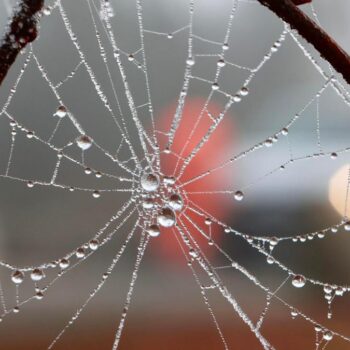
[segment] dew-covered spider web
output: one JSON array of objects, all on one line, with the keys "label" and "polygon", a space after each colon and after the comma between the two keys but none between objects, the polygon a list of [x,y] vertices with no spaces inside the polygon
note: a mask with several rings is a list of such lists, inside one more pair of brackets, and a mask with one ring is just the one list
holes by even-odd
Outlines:
[{"label": "dew-covered spider web", "polygon": [[[153,321],[159,333],[152,345],[144,343],[143,349],[166,349],[160,342],[162,330],[168,322],[174,330],[194,314],[187,341],[190,349],[350,349],[350,337],[348,315],[350,286],[348,280],[349,208],[348,199],[350,171],[349,160],[350,97],[347,84],[297,33],[254,0],[183,0],[179,1],[157,0],[59,0],[47,4],[40,18],[40,37],[21,54],[0,91],[1,159],[0,163],[1,213],[0,330],[2,339],[10,338],[15,349],[25,347],[28,325],[36,324],[42,336],[33,349],[80,349],[79,340],[88,336],[76,330],[85,315],[94,328],[92,338],[99,332],[98,308],[104,308],[110,322],[107,348],[120,349],[141,348],[128,340],[138,337],[133,320],[139,318],[144,327]],[[317,9],[323,3],[319,0],[303,8],[314,20],[323,25]],[[210,329],[195,337],[196,325],[202,322]]]}]

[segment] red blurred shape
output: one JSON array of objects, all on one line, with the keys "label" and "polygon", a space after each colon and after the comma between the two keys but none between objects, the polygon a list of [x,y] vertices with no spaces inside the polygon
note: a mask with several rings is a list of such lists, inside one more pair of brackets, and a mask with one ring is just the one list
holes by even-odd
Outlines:
[{"label": "red blurred shape", "polygon": [[[180,180],[182,183],[218,165],[228,159],[233,152],[233,141],[234,137],[232,116],[227,114],[217,128],[208,141],[189,164]],[[187,142],[183,157],[187,157],[205,135],[214,121],[205,112],[195,129],[196,123],[205,103],[205,99],[199,98],[187,99],[180,124],[176,132],[171,150],[179,155]],[[226,194],[210,194],[206,195],[196,194],[189,194],[187,198],[217,218],[225,221],[232,213],[232,206],[233,198]],[[186,192],[192,192],[230,189],[233,185],[232,172],[229,166],[199,180],[183,187]],[[170,261],[184,258],[176,241],[172,229],[162,229],[162,234],[151,243],[158,248],[154,249],[166,260],[170,259]],[[176,108],[175,104],[164,109],[157,121],[158,128],[163,131],[169,131]],[[191,235],[203,246],[207,256],[214,255],[216,248],[208,247],[208,243],[193,225],[182,216],[182,220],[186,223]],[[177,158],[172,155],[162,154],[161,159],[161,168],[165,175],[171,176],[176,168]],[[187,208],[184,213],[208,234],[210,228],[204,224],[205,217],[201,217]],[[214,119],[218,117],[224,107],[212,102],[206,107]],[[219,243],[222,239],[222,230],[213,224],[211,228],[213,239]],[[162,150],[167,146],[167,137],[159,136],[159,144]],[[174,174],[177,175],[182,163]]]}]

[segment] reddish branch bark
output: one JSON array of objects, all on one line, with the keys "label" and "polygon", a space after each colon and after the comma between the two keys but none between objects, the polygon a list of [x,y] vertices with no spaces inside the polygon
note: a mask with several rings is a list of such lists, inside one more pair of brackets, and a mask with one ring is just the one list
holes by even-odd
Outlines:
[{"label": "reddish branch bark", "polygon": [[22,0],[19,4],[12,18],[6,33],[0,44],[0,85],[6,76],[11,66],[14,62],[18,54],[28,43],[34,41],[38,33],[37,13],[42,9],[45,0]]},{"label": "reddish branch bark", "polygon": [[312,0],[293,0],[293,3],[296,5],[300,5],[312,2]]},{"label": "reddish branch bark", "polygon": [[263,5],[267,7],[283,20],[289,24],[292,28],[297,30],[301,36],[316,48],[323,58],[329,62],[337,72],[341,73],[348,84],[350,84],[350,57],[333,39],[312,20],[301,11],[295,4],[296,3],[307,2],[304,0],[257,0]]}]

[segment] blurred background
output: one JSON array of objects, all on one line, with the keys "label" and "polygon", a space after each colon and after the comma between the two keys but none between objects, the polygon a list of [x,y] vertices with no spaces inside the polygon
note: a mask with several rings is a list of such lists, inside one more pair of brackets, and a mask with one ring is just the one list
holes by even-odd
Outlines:
[{"label": "blurred background", "polygon": [[[190,195],[191,199],[237,230],[258,236],[297,236],[331,227],[340,222],[345,211],[349,156],[344,150],[349,147],[350,109],[329,86],[319,98],[319,121],[315,101],[301,114],[301,118],[271,147],[264,147],[193,186],[190,191],[217,190],[243,191],[244,199],[239,203],[230,195]],[[56,260],[88,241],[121,206],[128,198],[127,194],[106,192],[96,201],[90,193],[37,186],[28,190],[25,182],[1,178],[0,184],[0,258],[16,266],[34,265]],[[219,349],[223,347],[198,288],[171,232],[164,232],[146,251],[119,349]],[[271,137],[285,126],[320,90],[325,81],[288,34],[281,47],[256,75],[249,88],[249,95],[231,108],[213,138],[197,157],[184,176],[190,178]],[[0,325],[1,349],[46,349],[97,284],[137,218],[133,215],[119,235],[83,263],[60,279],[45,295],[43,300],[26,303],[18,313],[7,316]],[[144,38],[154,115],[160,131],[168,131],[182,86],[187,56],[188,28],[176,33],[189,23],[189,1],[143,0],[143,25],[147,31]],[[193,33],[207,41],[195,38],[193,44],[195,59],[193,75],[202,79],[192,79],[182,122],[174,144],[178,153],[212,88],[208,81],[213,81],[232,5],[230,0],[200,0],[195,2]],[[112,345],[131,277],[138,241],[135,237],[107,283],[57,344],[54,349],[109,349]],[[295,272],[332,284],[350,285],[350,236],[343,228],[323,239],[307,240],[303,243],[281,242],[272,254]],[[255,1],[240,1],[232,27],[225,60],[236,65],[255,68],[283,31],[283,23]],[[81,66],[73,77],[59,88],[62,100],[88,134],[107,151],[114,153],[121,141],[120,133],[98,96],[85,69]],[[43,139],[48,140],[57,123],[55,113],[58,103],[33,61],[27,67],[8,110],[14,118]],[[121,58],[137,107],[147,102],[144,76],[137,64],[142,58],[135,0],[109,0],[114,13],[110,20],[121,52]],[[66,30],[60,12],[55,7],[50,15],[41,17],[40,36],[33,46],[34,52],[53,83],[63,80],[79,63],[79,56]],[[288,282],[279,292],[280,296],[312,318],[338,332],[350,336],[348,313],[350,302],[348,293],[332,302],[333,318],[327,319],[328,307],[321,288],[307,285],[299,291]],[[82,49],[115,113],[117,108],[101,56],[86,0],[61,0]],[[315,340],[314,328],[300,317],[293,319],[288,309],[274,302],[266,316],[262,332],[277,349],[313,349]],[[20,131],[16,139],[9,175],[34,181],[50,181],[57,157],[46,145],[30,140]],[[277,288],[287,276],[239,238],[213,230],[214,237],[230,255],[272,289]],[[214,291],[208,290],[208,297],[230,348],[255,350],[262,347],[229,305]],[[349,1],[344,0],[315,0],[313,4],[323,27],[346,51],[350,51]],[[219,273],[250,318],[257,320],[265,305],[265,294],[234,269],[224,269]],[[117,184],[106,177],[87,176],[81,167],[63,161],[56,181],[70,187],[113,188]],[[218,81],[221,90],[234,95],[249,75],[248,71],[227,63]],[[92,147],[85,155],[85,164],[91,168],[116,175],[125,175],[99,149]],[[0,170],[5,174],[11,145],[11,130],[6,118],[0,119]],[[112,65],[112,74],[132,140],[137,139],[118,70]],[[68,118],[63,118],[52,142],[59,148],[76,138],[78,133]],[[0,89],[0,106],[4,104],[25,60],[28,49],[16,62]],[[15,291],[8,269],[0,268],[0,280],[8,307],[15,305]],[[0,0],[0,33],[4,33],[14,2],[10,0]],[[285,162],[320,152],[337,152],[338,157],[313,157],[290,164],[285,170],[264,176]],[[226,101],[220,93],[215,93],[207,109],[217,116]],[[215,267],[224,262],[206,243],[200,242]],[[20,288],[20,300],[33,294],[33,283],[27,278]],[[335,337],[326,349],[350,349],[350,344]],[[139,114],[145,128],[151,128],[147,109],[139,108]],[[108,59],[112,62],[112,50],[98,23]],[[192,138],[199,141],[209,124],[208,118]],[[328,73],[329,67],[310,46],[302,41]],[[81,155],[77,147],[69,147],[66,152],[80,161]],[[122,146],[120,156],[127,160],[129,153]],[[310,4],[302,9],[312,17]]]}]

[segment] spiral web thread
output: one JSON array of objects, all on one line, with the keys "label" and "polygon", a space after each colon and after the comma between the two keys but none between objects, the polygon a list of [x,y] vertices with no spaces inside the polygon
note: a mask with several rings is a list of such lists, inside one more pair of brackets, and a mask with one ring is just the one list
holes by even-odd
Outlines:
[{"label": "spiral web thread", "polygon": [[[325,152],[322,146],[320,128],[320,100],[326,90],[333,89],[339,97],[339,102],[350,108],[350,97],[346,88],[330,67],[326,71],[318,60],[313,56],[297,34],[284,23],[282,31],[256,67],[250,68],[225,60],[233,22],[245,3],[259,5],[249,0],[233,0],[226,26],[226,32],[220,43],[195,34],[193,23],[197,6],[195,0],[190,0],[188,7],[188,24],[169,33],[158,32],[144,26],[143,0],[136,0],[136,6],[140,45],[139,50],[131,54],[124,51],[118,46],[118,33],[113,33],[111,21],[117,6],[103,0],[90,0],[86,1],[99,49],[102,63],[105,67],[113,92],[113,101],[109,101],[89,61],[88,55],[83,50],[73,29],[72,20],[66,11],[64,1],[59,0],[44,10],[44,15],[49,16],[55,12],[59,13],[79,60],[70,73],[58,83],[52,81],[36,53],[35,44],[27,50],[23,66],[0,112],[1,117],[7,119],[12,140],[6,168],[0,178],[26,183],[29,188],[34,186],[53,187],[63,190],[90,192],[92,198],[103,196],[105,192],[125,192],[129,198],[95,235],[84,245],[52,262],[43,263],[38,266],[16,266],[0,260],[0,265],[7,270],[16,286],[16,306],[9,308],[6,296],[1,287],[8,280],[3,280],[0,285],[1,319],[6,322],[6,317],[36,299],[41,299],[54,285],[57,281],[111,241],[128,223],[133,222],[133,227],[95,288],[86,300],[47,347],[52,349],[104,285],[133,237],[140,235],[138,249],[129,287],[112,348],[117,349],[125,326],[143,256],[153,239],[147,232],[148,217],[144,215],[139,193],[139,180],[145,168],[161,174],[160,159],[162,154],[171,154],[178,159],[173,181],[179,181],[203,146],[208,142],[232,106],[247,98],[250,86],[265,64],[274,58],[287,37],[292,39],[323,79],[323,83],[311,99],[304,104],[282,129],[273,132],[268,139],[263,140],[242,152],[178,185],[177,189],[186,195],[186,186],[225,168],[265,147],[276,146],[280,138],[289,137],[288,132],[303,117],[303,113],[314,103],[317,107],[317,142],[318,152],[295,158],[290,150],[290,158],[245,188],[250,188],[267,177],[305,160],[336,156],[349,151],[350,147]],[[350,291],[350,286],[334,284],[298,274],[273,256],[273,252],[280,243],[301,242],[325,238],[342,227],[348,228],[346,213],[341,221],[315,232],[279,237],[256,236],[241,232],[221,221],[201,207],[201,198],[212,195],[225,194],[241,201],[244,189],[196,192],[196,201],[188,198],[171,231],[179,245],[179,252],[188,263],[189,268],[201,292],[201,296],[224,349],[230,348],[208,296],[209,293],[218,293],[254,334],[264,349],[276,349],[262,333],[262,327],[271,305],[277,303],[284,305],[286,312],[304,319],[316,332],[315,350],[325,349],[335,337],[349,343],[350,338],[316,321],[280,297],[277,293],[288,285],[292,288],[311,284],[323,290],[330,306],[333,299]],[[178,97],[176,110],[169,130],[165,132],[158,129],[152,103],[152,94],[147,66],[147,50],[144,36],[162,36],[166,41],[183,32],[188,32],[187,57],[183,85]],[[61,113],[85,140],[81,158],[72,157],[67,150],[79,146],[76,138],[61,147],[55,145],[54,138],[62,123],[63,118],[57,118],[57,124],[51,135],[44,139],[18,121],[9,108],[29,64],[35,65],[47,87],[54,95],[58,105],[65,107]],[[88,135],[77,117],[71,113],[60,92],[68,81],[72,80],[80,69],[86,71],[99,98],[119,131],[117,148],[114,154],[104,148],[93,139],[93,135]],[[194,131],[203,116],[211,118],[211,125],[204,136],[188,155],[184,156],[186,147],[193,133],[185,144],[180,154],[173,152],[172,146],[183,117],[183,111],[190,85],[195,79],[211,87],[201,111],[196,117]],[[244,240],[259,254],[265,257],[269,263],[281,270],[286,275],[277,288],[266,286],[251,272],[234,260],[210,233],[214,225],[228,236]],[[11,167],[17,138],[24,136],[57,154],[57,161],[49,181],[21,178],[11,175]],[[257,321],[248,317],[219,273],[221,269],[237,271],[266,294],[266,305]],[[109,188],[87,188],[58,183],[57,178],[62,161],[73,163],[87,173],[111,179],[116,186]],[[247,75],[241,87],[234,95],[222,90],[219,84],[223,66],[228,66],[242,71]],[[101,156],[111,160],[120,171],[120,176],[90,168],[85,159],[90,147],[98,150]],[[128,81],[125,64],[135,64],[139,69],[147,98],[147,102],[136,101]],[[214,81],[192,74],[195,63],[205,56],[216,57],[218,61]],[[227,262],[221,266],[213,265],[195,238],[194,232],[204,237],[212,248]],[[22,280],[31,274],[36,293],[26,299],[20,299],[20,287]],[[215,117],[210,114],[208,105],[217,94],[226,100],[220,115]],[[216,54],[196,54],[193,44],[196,40],[206,43],[214,49]],[[123,90],[117,89],[110,71],[116,68],[120,72]],[[167,140],[166,148],[160,149],[156,138],[162,134]],[[127,121],[130,117],[137,131],[136,135],[131,135]],[[49,281],[44,277],[47,270],[56,270],[56,276]],[[127,99],[128,111],[124,112],[120,102],[120,95]],[[113,53],[113,60],[106,55],[105,39]],[[127,149],[130,155],[128,159],[121,159],[121,149]],[[212,284],[206,285],[201,279],[201,273],[206,274]],[[147,111],[147,118],[140,119],[140,110]],[[200,226],[194,217],[201,218],[205,225]],[[318,21],[316,10],[311,6],[313,17]],[[349,186],[344,187],[347,198]],[[346,198],[345,213],[348,205]]]}]

